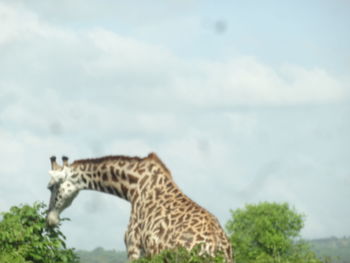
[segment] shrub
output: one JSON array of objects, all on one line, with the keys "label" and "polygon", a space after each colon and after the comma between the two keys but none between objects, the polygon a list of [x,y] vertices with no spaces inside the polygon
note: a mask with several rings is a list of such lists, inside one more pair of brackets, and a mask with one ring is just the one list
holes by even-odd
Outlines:
[{"label": "shrub", "polygon": [[210,256],[207,254],[200,255],[199,250],[200,252],[200,247],[198,246],[192,250],[188,251],[184,248],[180,248],[172,250],[165,250],[158,254],[152,257],[146,257],[133,261],[133,263],[210,263],[225,263],[224,257],[222,253],[218,253],[215,257]]},{"label": "shrub", "polygon": [[0,222],[0,262],[5,263],[30,263],[28,262],[42,263],[67,262],[71,263],[80,262],[73,249],[66,248],[65,237],[58,227],[54,228],[47,228],[45,217],[46,214],[44,210],[45,206],[43,203],[34,203],[34,206],[24,205],[11,207],[9,212],[5,212],[1,213],[2,219]]},{"label": "shrub", "polygon": [[298,213],[286,203],[281,204],[264,202],[256,205],[246,205],[244,209],[239,209],[231,211],[232,217],[226,224],[226,228],[230,234],[230,238],[234,248],[236,261],[238,263],[294,263],[322,263],[307,243],[300,239],[300,232],[304,224],[304,216]]}]

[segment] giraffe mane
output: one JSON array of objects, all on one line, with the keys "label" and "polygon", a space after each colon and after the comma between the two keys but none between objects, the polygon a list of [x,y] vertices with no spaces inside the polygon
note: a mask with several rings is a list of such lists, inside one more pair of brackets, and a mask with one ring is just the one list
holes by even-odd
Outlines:
[{"label": "giraffe mane", "polygon": [[170,170],[166,167],[166,166],[157,155],[158,154],[151,152],[148,156],[143,158],[135,156],[133,157],[121,155],[113,155],[105,156],[97,158],[92,158],[76,160],[71,164],[73,165],[91,163],[93,163],[98,164],[107,161],[120,161],[118,160],[124,161],[122,160],[129,161],[140,161],[144,160],[149,159],[156,161],[167,173],[171,174]]},{"label": "giraffe mane", "polygon": [[95,158],[91,158],[76,160],[71,164],[78,164],[93,163],[97,163],[95,164],[101,163],[107,161],[112,161],[123,160],[130,161],[134,160],[136,161],[140,161],[146,158],[141,158],[136,156],[134,157],[125,156],[121,155],[108,155],[110,156],[106,156]]}]

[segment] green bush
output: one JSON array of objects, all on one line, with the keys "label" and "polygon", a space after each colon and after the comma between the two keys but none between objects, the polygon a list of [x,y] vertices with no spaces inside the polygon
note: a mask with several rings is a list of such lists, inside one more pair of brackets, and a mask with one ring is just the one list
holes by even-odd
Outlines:
[{"label": "green bush", "polygon": [[188,251],[184,248],[180,248],[173,250],[165,250],[158,254],[152,257],[146,257],[133,261],[133,263],[210,263],[224,263],[225,261],[224,257],[222,253],[217,253],[216,257],[212,257],[206,254],[200,255],[199,250],[200,252],[200,247],[195,247],[192,251]]},{"label": "green bush", "polygon": [[236,263],[320,263],[322,262],[311,249],[307,243],[300,239],[300,232],[304,224],[304,216],[291,209],[287,203],[280,204],[264,202],[257,205],[246,205],[244,209],[239,209],[231,211],[232,217],[226,224],[226,228],[229,234],[234,248]]},{"label": "green bush", "polygon": [[0,222],[0,262],[5,263],[27,263],[31,262],[36,263],[52,263],[57,262],[68,263],[75,263],[79,261],[73,249],[68,249],[65,244],[65,237],[58,227],[54,228],[46,228],[45,211],[44,212],[45,206],[43,203],[34,203],[34,206],[24,205],[11,207],[9,212],[5,212],[1,213],[2,219]]}]

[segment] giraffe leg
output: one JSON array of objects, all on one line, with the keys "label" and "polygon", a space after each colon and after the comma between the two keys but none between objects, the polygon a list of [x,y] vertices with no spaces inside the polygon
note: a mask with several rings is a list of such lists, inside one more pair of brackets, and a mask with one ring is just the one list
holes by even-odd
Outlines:
[{"label": "giraffe leg", "polygon": [[141,250],[139,248],[135,247],[131,247],[129,248],[128,246],[127,250],[128,256],[128,261],[130,262],[134,260],[139,259],[141,256]]},{"label": "giraffe leg", "polygon": [[128,261],[130,262],[134,260],[139,259],[142,255],[141,244],[138,243],[140,242],[137,242],[132,232],[128,231],[125,233],[125,237],[124,240],[127,250],[128,257]]}]

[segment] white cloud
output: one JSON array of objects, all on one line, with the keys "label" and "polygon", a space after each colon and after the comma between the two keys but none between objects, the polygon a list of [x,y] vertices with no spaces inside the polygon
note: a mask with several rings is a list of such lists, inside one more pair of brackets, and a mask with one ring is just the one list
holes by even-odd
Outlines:
[{"label": "white cloud", "polygon": [[59,40],[65,39],[68,40],[74,40],[74,35],[70,33],[67,29],[65,30],[60,29],[52,25],[50,25],[39,19],[37,15],[27,10],[20,4],[12,4],[8,5],[0,2],[0,15],[2,19],[2,23],[0,25],[0,30],[2,33],[0,37],[0,45],[6,45],[13,44],[17,41],[28,41],[36,39],[37,42],[41,41],[45,38],[49,38]]},{"label": "white cloud", "polygon": [[[289,105],[313,103],[328,103],[349,99],[345,84],[341,79],[320,68],[308,69],[294,65],[286,65],[278,69],[264,64],[252,57],[229,58],[225,61],[218,62],[186,59],[177,57],[164,47],[160,45],[148,44],[134,38],[123,36],[111,31],[93,28],[80,32],[48,24],[40,20],[32,13],[16,6],[1,4],[0,9],[5,19],[1,30],[8,33],[2,34],[1,43],[12,43],[13,46],[5,57],[12,55],[12,63],[5,59],[0,65],[4,70],[10,73],[0,85],[4,86],[14,81],[20,88],[33,87],[39,91],[51,87],[63,90],[69,90],[76,97],[76,92],[91,94],[98,89],[103,93],[121,98],[132,107],[140,107],[157,103],[163,106],[173,107],[190,106],[218,107],[237,105]],[[21,79],[15,79],[17,66],[23,69],[24,75]],[[125,89],[132,89],[129,93],[125,93]]]},{"label": "white cloud", "polygon": [[230,129],[234,135],[245,136],[250,136],[254,134],[256,130],[258,124],[257,117],[255,114],[251,113],[242,113],[232,112],[229,112],[225,113],[225,116],[228,120]]},{"label": "white cloud", "polygon": [[179,75],[179,83],[177,83],[178,91],[181,95],[183,99],[188,100],[194,104],[219,106],[240,105],[291,105],[309,103],[326,103],[348,99],[345,84],[338,80],[322,69],[313,69],[309,70],[296,66],[286,66],[276,69],[261,63],[254,58],[248,57],[237,58],[229,61],[230,62],[200,64],[197,68],[198,70],[197,74]]},{"label": "white cloud", "polygon": [[53,23],[65,23],[69,21],[73,24],[78,21],[84,24],[107,22],[105,21],[115,24],[114,18],[125,27],[129,25],[142,24],[140,25],[159,23],[166,21],[175,16],[175,14],[181,14],[187,11],[195,8],[198,1],[194,0],[185,0],[147,1],[140,2],[136,1],[127,2],[120,0],[116,0],[112,2],[108,0],[94,1],[96,0],[77,0],[73,2],[68,0],[63,0],[59,2],[51,1],[47,1],[33,0],[29,2],[25,0],[13,0],[10,2],[35,10],[35,12],[39,14],[41,19],[47,20]]},{"label": "white cloud", "polygon": [[109,143],[104,150],[106,154],[109,153],[123,153],[123,155],[136,156],[143,157],[147,156],[150,152],[154,151],[154,148],[147,144],[146,142],[139,139],[128,139],[130,140],[122,139],[116,139]]}]

